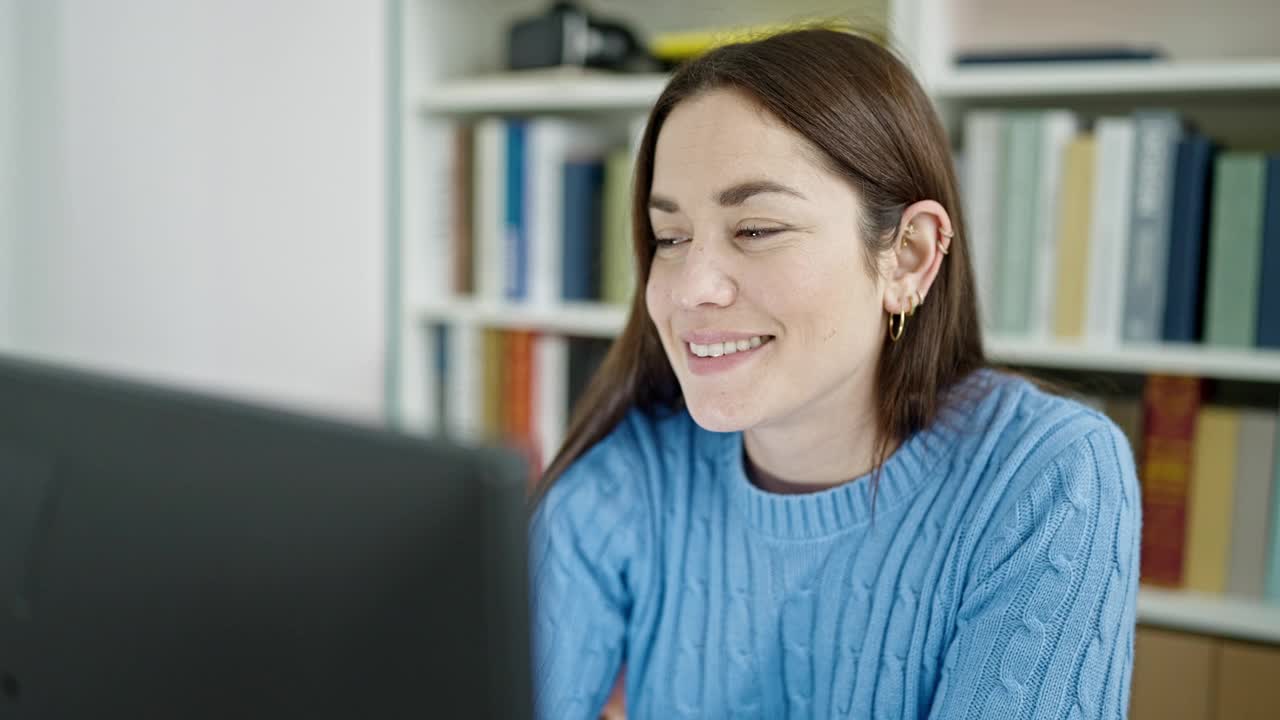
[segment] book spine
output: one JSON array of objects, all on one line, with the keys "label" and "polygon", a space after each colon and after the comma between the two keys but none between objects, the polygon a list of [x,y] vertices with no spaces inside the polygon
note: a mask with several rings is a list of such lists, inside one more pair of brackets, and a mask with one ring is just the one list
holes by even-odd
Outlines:
[{"label": "book spine", "polygon": [[475,234],[474,285],[477,296],[490,301],[497,301],[505,295],[505,240],[507,169],[506,155],[507,135],[505,122],[498,118],[484,118],[476,124],[473,175],[474,202],[472,226]]},{"label": "book spine", "polygon": [[484,378],[485,356],[481,330],[471,324],[461,323],[451,327],[449,366],[447,427],[451,436],[463,442],[474,443],[484,441],[484,423],[483,400],[485,396]]},{"label": "book spine", "polygon": [[1267,158],[1265,212],[1262,256],[1260,276],[1263,280],[1259,288],[1256,332],[1257,346],[1280,349],[1280,281],[1280,228],[1280,155],[1272,155]]},{"label": "book spine", "polygon": [[1190,136],[1179,143],[1176,158],[1173,221],[1170,228],[1166,302],[1162,337],[1169,342],[1195,342],[1201,338],[1200,322],[1203,304],[1204,259],[1207,252],[1207,211],[1212,165],[1212,142],[1206,137],[1198,134]]},{"label": "book spine", "polygon": [[1016,112],[1009,116],[1005,134],[1005,148],[1002,197],[1004,201],[999,258],[998,330],[1003,334],[1011,336],[1025,336],[1030,330],[1032,295],[1032,283],[1038,246],[1035,240],[1037,199],[1039,195],[1040,138],[1041,114],[1036,112]]},{"label": "book spine", "polygon": [[1033,337],[1046,338],[1052,333],[1054,326],[1055,299],[1060,222],[1062,208],[1061,191],[1063,182],[1064,156],[1067,147],[1078,131],[1079,123],[1075,113],[1054,109],[1045,113],[1041,128],[1041,147],[1040,182],[1036,216],[1037,227],[1034,238],[1038,246],[1035,251],[1035,271],[1036,281],[1032,287],[1032,300],[1030,330]]},{"label": "book spine", "polygon": [[1081,338],[1084,327],[1083,310],[1087,297],[1087,258],[1090,248],[1089,226],[1093,210],[1092,188],[1095,182],[1096,140],[1091,134],[1075,138],[1068,146],[1064,156],[1059,229],[1057,233],[1058,247],[1056,254],[1057,276],[1054,284],[1057,296],[1054,308],[1054,336],[1067,339]]},{"label": "book spine", "polygon": [[1209,254],[1209,279],[1205,304],[1205,341],[1212,345],[1234,347],[1252,347],[1255,343],[1261,247],[1265,169],[1263,155],[1256,153],[1227,152],[1219,156],[1216,165],[1213,215]]},{"label": "book spine", "polygon": [[1222,593],[1226,590],[1230,553],[1232,511],[1239,437],[1239,413],[1232,408],[1203,407],[1197,423],[1191,490],[1189,494],[1184,585],[1187,589],[1210,593]]},{"label": "book spine", "polygon": [[569,376],[568,341],[564,336],[545,334],[537,337],[535,347],[537,378],[534,394],[536,413],[535,429],[540,445],[540,457],[544,467],[552,461],[558,451],[567,431],[568,417],[568,386]]},{"label": "book spine", "polygon": [[459,125],[454,130],[452,154],[453,185],[451,221],[454,266],[453,264],[452,290],[455,295],[471,295],[474,291],[474,244],[472,224],[474,212],[472,205],[474,182],[472,178],[474,147],[474,133],[471,125]]},{"label": "book spine", "polygon": [[520,120],[508,120],[507,125],[506,163],[505,264],[504,295],[508,300],[521,301],[527,297],[528,269],[528,250],[525,176],[527,123]]},{"label": "book spine", "polygon": [[1276,449],[1274,453],[1271,492],[1270,531],[1268,537],[1265,598],[1268,602],[1280,604],[1280,428],[1278,428],[1274,443]]},{"label": "book spine", "polygon": [[505,386],[505,332],[497,329],[487,328],[483,332],[483,352],[484,356],[483,373],[484,392],[483,397],[483,425],[485,439],[489,442],[497,442],[502,440],[505,430],[503,410],[507,390]]},{"label": "book spine", "polygon": [[561,262],[562,296],[565,300],[586,301],[598,299],[600,292],[601,246],[601,197],[603,178],[603,164],[597,161],[570,161],[565,165],[563,203],[564,231],[564,246]]},{"label": "book spine", "polygon": [[604,184],[603,231],[601,296],[605,302],[615,304],[626,304],[631,301],[635,283],[634,252],[632,245],[631,213],[632,157],[629,150],[616,150],[606,158]]},{"label": "book spine", "polygon": [[1141,578],[1144,583],[1174,587],[1182,586],[1187,527],[1187,505],[1193,459],[1193,445],[1196,433],[1196,423],[1201,401],[1201,383],[1199,379],[1173,376],[1150,376],[1144,392],[1144,434],[1142,470],[1143,522],[1141,548]]},{"label": "book spine", "polygon": [[1272,411],[1247,410],[1241,413],[1234,504],[1232,511],[1230,565],[1226,590],[1233,595],[1258,598],[1263,597],[1267,566],[1267,552],[1268,525],[1272,504],[1272,479],[1276,449],[1277,415]]},{"label": "book spine", "polygon": [[998,305],[998,251],[1000,204],[1004,115],[997,111],[973,111],[966,114],[964,121],[965,160],[963,198],[968,229],[968,236],[983,328],[990,330],[997,328],[996,309]]},{"label": "book spine", "polygon": [[1135,125],[1132,117],[1107,117],[1099,120],[1096,125],[1098,166],[1093,187],[1093,213],[1090,225],[1086,333],[1092,343],[1098,346],[1114,345],[1121,340],[1130,220],[1130,197],[1132,189]]},{"label": "book spine", "polygon": [[1134,181],[1131,204],[1130,248],[1127,266],[1128,272],[1124,302],[1124,319],[1123,338],[1128,341],[1143,342],[1157,342],[1162,334],[1166,289],[1168,241],[1172,203],[1173,179],[1176,145],[1181,135],[1181,121],[1178,115],[1170,111],[1143,111],[1135,114],[1135,128]]}]

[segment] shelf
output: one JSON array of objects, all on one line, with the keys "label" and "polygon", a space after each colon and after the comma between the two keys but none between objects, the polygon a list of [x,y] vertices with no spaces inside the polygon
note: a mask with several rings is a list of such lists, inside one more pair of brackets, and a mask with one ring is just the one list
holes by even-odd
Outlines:
[{"label": "shelf", "polygon": [[940,99],[987,99],[1046,98],[1080,96],[1103,97],[1110,96],[1251,93],[1280,93],[1280,59],[1251,61],[1147,62],[1143,61],[999,65],[987,67],[958,67],[939,78],[932,90]]},{"label": "shelf", "polygon": [[[1232,380],[1280,383],[1280,350],[1235,350],[1186,345],[1147,345],[1106,348],[1046,341],[987,337],[986,343],[989,359],[1000,364],[1030,367],[1142,374],[1160,373]],[[523,306],[509,303],[456,300],[432,305],[422,310],[423,319],[429,321],[446,320],[506,329],[527,329],[595,337],[614,337],[621,331],[626,319],[626,307],[589,302],[567,303],[541,308]]]},{"label": "shelf", "polygon": [[669,78],[667,74],[625,74],[575,69],[555,69],[514,72],[447,82],[427,90],[421,97],[420,106],[425,112],[439,114],[525,113],[557,111],[647,110],[657,98]]},{"label": "shelf", "polygon": [[986,342],[989,359],[1002,364],[1073,370],[1089,370],[1141,374],[1161,373],[1221,379],[1280,383],[1280,350],[1239,350],[1175,344],[1129,345],[1114,347],[1098,347],[1037,340],[999,338],[988,336]]},{"label": "shelf", "polygon": [[610,338],[619,335],[626,319],[627,307],[590,302],[561,303],[554,306],[541,308],[509,303],[457,300],[424,308],[422,318],[429,322],[449,321],[495,328],[544,331],[578,336]]},{"label": "shelf", "polygon": [[1139,591],[1137,613],[1139,623],[1186,631],[1265,643],[1280,643],[1280,605],[1268,605],[1259,600],[1202,594],[1188,591],[1158,589],[1143,586]]}]

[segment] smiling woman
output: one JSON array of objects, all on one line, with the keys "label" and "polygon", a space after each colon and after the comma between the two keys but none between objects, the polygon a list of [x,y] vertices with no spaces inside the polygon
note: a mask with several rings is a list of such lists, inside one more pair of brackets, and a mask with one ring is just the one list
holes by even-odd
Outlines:
[{"label": "smiling woman", "polygon": [[624,330],[576,411],[567,441],[541,481],[532,531],[537,700],[543,718],[592,717],[625,662],[628,709],[635,717],[1122,717],[1127,703],[1137,577],[1138,492],[1130,453],[1117,429],[1097,413],[985,368],[962,216],[945,135],[927,98],[907,69],[885,48],[853,34],[804,30],[716,50],[678,70],[653,108],[637,157],[632,221],[640,287]]}]

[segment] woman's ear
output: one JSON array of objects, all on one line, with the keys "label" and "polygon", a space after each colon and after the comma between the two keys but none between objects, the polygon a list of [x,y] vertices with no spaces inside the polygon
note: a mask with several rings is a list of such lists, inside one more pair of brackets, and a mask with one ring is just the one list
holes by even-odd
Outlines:
[{"label": "woman's ear", "polygon": [[891,254],[892,258],[889,279],[885,289],[884,308],[888,313],[911,312],[916,304],[923,304],[949,249],[954,234],[949,216],[939,202],[924,199],[909,206],[903,212]]}]

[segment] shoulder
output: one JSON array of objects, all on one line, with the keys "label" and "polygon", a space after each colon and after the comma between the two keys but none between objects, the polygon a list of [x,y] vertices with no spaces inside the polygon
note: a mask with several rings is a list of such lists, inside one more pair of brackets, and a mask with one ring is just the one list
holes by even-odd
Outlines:
[{"label": "shoulder", "polygon": [[632,408],[609,433],[575,460],[555,482],[539,505],[534,517],[535,531],[541,526],[557,527],[589,525],[598,527],[635,528],[645,525],[666,494],[664,486],[679,480],[681,467],[688,467],[706,447],[705,434],[684,410],[650,410]]},{"label": "shoulder", "polygon": [[1107,416],[1078,402],[1043,391],[1024,379],[988,372],[988,388],[977,408],[975,420],[985,425],[977,434],[988,449],[985,466],[980,473],[973,519],[981,530],[978,535],[981,578],[1022,547],[1048,542],[1056,528],[1073,527],[1085,534],[1077,539],[1087,542],[1090,537],[1133,538],[1140,523],[1140,500],[1132,450],[1120,429]]}]

